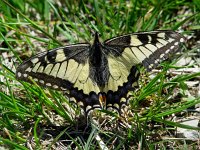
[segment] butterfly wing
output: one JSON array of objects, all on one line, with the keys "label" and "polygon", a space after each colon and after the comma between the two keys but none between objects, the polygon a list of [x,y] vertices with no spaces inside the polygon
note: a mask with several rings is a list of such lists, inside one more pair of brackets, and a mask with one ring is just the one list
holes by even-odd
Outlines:
[{"label": "butterfly wing", "polygon": [[[83,72],[86,73],[86,74],[83,78],[85,78],[85,81],[87,77],[87,73],[84,68],[87,68],[87,63],[88,53],[87,49],[90,49],[89,45],[81,44],[77,45],[62,47],[45,52],[39,54],[22,63],[17,69],[16,73],[16,77],[21,80],[30,81],[28,78],[29,76],[33,78],[39,85],[47,86],[48,87],[52,87],[56,89],[58,88],[62,88],[67,90],[71,89],[71,85],[76,83],[79,80],[83,80],[84,83],[84,79],[79,79],[77,75],[78,75]],[[64,80],[69,81],[69,85],[67,82],[66,86],[62,86],[65,84],[64,83],[60,81]]]},{"label": "butterfly wing", "polygon": [[[179,48],[179,44],[184,41],[184,37],[177,33],[172,31],[154,31],[150,32],[144,32],[126,35],[110,39],[104,42],[103,46],[106,50],[105,49],[107,55],[109,70],[110,74],[108,84],[104,89],[105,92],[107,92],[107,107],[115,107],[120,112],[120,108],[123,104],[127,104],[127,94],[132,88],[132,90],[138,87],[139,72],[136,67],[137,64],[143,64],[147,71],[151,71],[154,68],[163,60],[167,59],[169,56],[169,54],[177,52]],[[112,89],[112,91],[109,90]]]},{"label": "butterfly wing", "polygon": [[180,35],[180,34],[173,31],[164,31],[160,31],[144,32],[131,34],[113,38],[104,42],[104,45],[109,49],[114,50],[110,52],[115,56],[119,55],[121,58],[121,56],[127,61],[125,62],[131,65],[142,64],[143,64],[147,71],[151,71],[153,68],[157,67],[160,62],[166,59],[170,56],[170,54],[176,53],[179,49],[180,45],[180,43],[184,42],[184,37]]},{"label": "butterfly wing", "polygon": [[[183,37],[177,33],[172,31],[154,31],[150,32],[145,32],[126,35],[118,37],[105,41],[102,45],[94,42],[93,48],[88,44],[79,44],[62,47],[45,52],[39,54],[22,63],[17,69],[16,74],[17,79],[18,79],[30,82],[29,77],[30,77],[41,86],[52,87],[55,89],[60,89],[66,91],[70,97],[74,97],[77,103],[83,107],[86,113],[95,108],[102,108],[105,104],[107,108],[112,107],[120,111],[120,109],[123,104],[127,104],[128,96],[127,97],[128,92],[135,89],[138,85],[139,72],[136,66],[138,64],[143,64],[148,71],[149,71],[156,67],[159,63],[161,61],[169,57],[169,54],[174,53],[179,49],[179,44],[184,41]],[[105,62],[98,63],[101,67],[99,72],[99,68],[95,68],[92,64],[98,61],[94,59],[101,57],[96,52],[103,52]],[[94,55],[93,53],[91,58],[90,50],[94,50]],[[96,41],[98,41],[98,36],[95,37]],[[98,81],[105,81],[102,83]],[[93,71],[96,70],[96,73]],[[94,77],[98,76],[98,78]]]},{"label": "butterfly wing", "polygon": [[[45,52],[39,54],[22,63],[17,69],[16,74],[17,79],[26,81],[30,83],[29,76],[38,84],[42,86],[49,87],[69,92],[69,96],[75,98],[77,103],[78,103],[82,106],[86,107],[89,105],[95,105],[98,101],[98,97],[96,93],[100,92],[99,88],[96,83],[93,82],[89,77],[89,59],[88,57],[89,53],[89,49],[92,47],[88,44],[76,44],[78,45],[73,45],[62,47]],[[91,101],[91,95],[94,98]],[[89,93],[93,90],[93,94]]]}]

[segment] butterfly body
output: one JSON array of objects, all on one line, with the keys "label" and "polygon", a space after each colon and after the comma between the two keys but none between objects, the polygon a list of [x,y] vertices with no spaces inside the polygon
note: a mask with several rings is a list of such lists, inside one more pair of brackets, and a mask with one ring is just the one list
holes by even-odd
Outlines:
[{"label": "butterfly body", "polygon": [[107,58],[105,49],[104,49],[102,44],[99,41],[98,34],[96,33],[94,42],[89,51],[89,65],[90,69],[89,76],[99,87],[103,88],[108,81],[109,75],[108,60],[105,58]]},{"label": "butterfly body", "polygon": [[110,107],[114,108],[120,111],[122,105],[127,103],[129,91],[134,91],[134,89],[138,87],[139,72],[137,68],[137,64],[143,64],[147,71],[150,71],[158,65],[163,60],[167,59],[171,53],[177,52],[179,48],[179,44],[184,41],[184,37],[177,33],[172,31],[154,31],[150,32],[145,32],[130,34],[113,38],[101,43],[99,40],[98,34],[96,32],[94,41],[92,45],[86,43],[70,45],[62,47],[38,54],[24,62],[18,67],[16,74],[18,79],[30,82],[29,77],[33,78],[39,85],[67,91],[69,97],[75,98],[76,102],[83,107],[86,113],[95,108],[106,109]]}]

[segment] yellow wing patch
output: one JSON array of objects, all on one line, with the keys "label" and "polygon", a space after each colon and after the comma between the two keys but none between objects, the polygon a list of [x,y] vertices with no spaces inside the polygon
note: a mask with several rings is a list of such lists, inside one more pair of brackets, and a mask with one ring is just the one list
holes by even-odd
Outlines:
[{"label": "yellow wing patch", "polygon": [[124,83],[128,82],[128,77],[130,73],[130,71],[132,67],[131,61],[132,61],[130,56],[128,55],[129,53],[124,52],[121,57],[120,55],[119,57],[108,56],[108,60],[109,72],[110,74],[109,79],[107,84],[103,90],[103,92],[108,92],[109,90],[116,91],[117,91],[119,86],[123,86]]},{"label": "yellow wing patch", "polygon": [[62,49],[60,49],[56,51],[57,53],[55,61],[58,62],[62,62],[66,60],[65,53],[64,55],[64,50]]}]

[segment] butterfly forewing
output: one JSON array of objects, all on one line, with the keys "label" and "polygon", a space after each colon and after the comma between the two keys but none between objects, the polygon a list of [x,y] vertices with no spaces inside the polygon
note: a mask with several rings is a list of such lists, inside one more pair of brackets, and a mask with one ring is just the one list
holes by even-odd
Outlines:
[{"label": "butterfly forewing", "polygon": [[[153,68],[157,67],[160,62],[168,58],[170,53],[174,53],[178,51],[180,46],[180,43],[184,42],[184,37],[180,35],[180,34],[173,31],[154,31],[150,32],[144,32],[126,35],[114,38],[111,39],[104,42],[104,45],[110,49],[113,54],[117,57],[123,57],[127,62],[127,64],[135,65],[136,64],[140,64],[142,63],[147,70],[147,71],[151,71]],[[118,59],[120,58],[115,58]]]},{"label": "butterfly forewing", "polygon": [[24,62],[19,66],[17,70],[16,75],[18,79],[23,80],[30,82],[31,82],[28,78],[28,77],[32,77],[32,79],[36,81],[38,84],[49,87],[52,87],[56,89],[58,88],[60,89],[69,90],[74,86],[78,87],[77,83],[84,83],[88,77],[89,72],[88,63],[88,50],[91,46],[87,44],[79,44],[77,45],[73,45],[59,48],[51,50],[47,52],[40,53],[37,55]]}]

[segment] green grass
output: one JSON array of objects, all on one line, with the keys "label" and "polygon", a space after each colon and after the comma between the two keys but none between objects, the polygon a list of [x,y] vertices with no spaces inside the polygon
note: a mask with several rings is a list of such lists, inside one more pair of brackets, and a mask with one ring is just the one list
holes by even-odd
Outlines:
[{"label": "green grass", "polygon": [[[97,113],[95,117],[99,118],[98,123],[89,119],[92,123],[88,128],[84,121],[80,115],[80,109],[68,102],[68,99],[60,92],[42,88],[35,84],[35,85],[16,80],[15,75],[16,67],[24,60],[40,51],[55,48],[62,45],[71,44],[81,42],[91,42],[96,31],[100,33],[101,41],[115,36],[140,31],[149,31],[159,29],[163,29],[176,30],[182,28],[184,36],[200,29],[200,4],[198,0],[191,2],[180,0],[173,1],[167,0],[156,1],[152,0],[108,1],[102,1],[90,0],[86,2],[82,0],[78,1],[67,0],[57,1],[46,0],[42,1],[38,0],[1,0],[0,5],[0,111],[0,145],[9,149],[29,149],[26,143],[32,143],[30,139],[34,138],[34,149],[44,149],[42,140],[50,141],[48,149],[58,141],[63,140],[69,140],[73,142],[73,146],[68,142],[69,147],[76,146],[80,149],[100,149],[100,143],[97,139],[97,135],[100,137],[108,149],[120,149],[124,148],[131,149],[154,149],[159,147],[162,149],[167,149],[167,145],[172,141],[177,149],[183,148],[181,142],[186,142],[183,140],[170,140],[154,139],[155,132],[162,134],[179,127],[196,130],[200,128],[185,125],[164,119],[175,113],[179,113],[191,107],[200,102],[200,98],[189,99],[183,92],[189,90],[184,81],[195,80],[200,74],[196,73],[176,76],[173,78],[168,78],[169,74],[167,72],[170,68],[181,69],[173,64],[178,60],[174,60],[170,63],[162,63],[163,69],[151,81],[147,73],[141,68],[142,75],[140,81],[140,89],[134,92],[134,99],[130,101],[131,109],[131,113],[125,117],[120,117],[114,113],[104,113],[107,115],[102,116],[103,113]],[[178,89],[183,97],[187,97],[186,101],[170,99],[173,92]],[[54,132],[53,140],[44,139],[46,132]],[[186,5],[191,12],[189,14],[185,13],[180,14],[176,12],[183,10]],[[185,149],[197,146],[197,143],[185,143]],[[160,129],[152,128],[151,130],[150,125],[160,124]],[[63,128],[55,129],[55,126]]]}]

